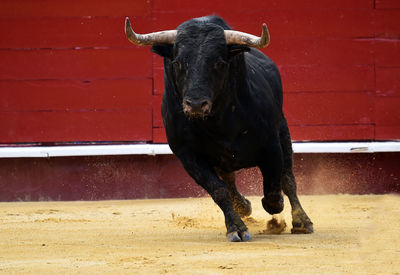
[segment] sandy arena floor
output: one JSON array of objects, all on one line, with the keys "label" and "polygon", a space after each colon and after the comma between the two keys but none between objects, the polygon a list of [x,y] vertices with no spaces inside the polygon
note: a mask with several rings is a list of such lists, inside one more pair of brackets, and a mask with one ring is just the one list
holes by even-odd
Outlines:
[{"label": "sandy arena floor", "polygon": [[290,208],[287,200],[284,212],[280,217],[285,219],[289,226],[281,235],[265,234],[266,223],[271,217],[263,211],[259,197],[250,197],[253,207],[253,216],[245,221],[253,237],[250,243],[230,243],[226,241],[223,215],[210,198],[192,199],[118,201],[83,202],[62,202],[0,203],[0,274],[134,274],[139,272],[143,274],[175,273],[182,274],[250,274],[258,273],[271,274],[400,274],[400,197],[392,195],[372,196],[331,195],[327,196],[301,196],[303,205],[314,223],[315,235],[290,235]]}]

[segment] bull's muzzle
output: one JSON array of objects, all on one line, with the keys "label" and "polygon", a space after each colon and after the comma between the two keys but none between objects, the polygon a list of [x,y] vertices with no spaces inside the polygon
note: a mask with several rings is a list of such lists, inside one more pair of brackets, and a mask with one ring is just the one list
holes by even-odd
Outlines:
[{"label": "bull's muzzle", "polygon": [[210,114],[212,104],[210,100],[206,98],[200,99],[185,98],[183,101],[183,110],[186,115],[193,117],[205,117]]}]

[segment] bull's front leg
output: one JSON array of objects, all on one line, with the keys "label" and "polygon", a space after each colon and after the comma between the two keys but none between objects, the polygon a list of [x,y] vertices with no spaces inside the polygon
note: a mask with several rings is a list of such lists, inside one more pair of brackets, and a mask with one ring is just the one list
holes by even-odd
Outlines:
[{"label": "bull's front leg", "polygon": [[271,215],[279,213],[283,210],[284,206],[284,202],[281,190],[282,190],[282,186],[281,179],[283,168],[283,157],[281,147],[278,142],[271,142],[268,148],[264,151],[264,155],[261,162],[259,166],[263,176],[263,181],[264,197],[262,200],[262,204],[265,210]]},{"label": "bull's front leg", "polygon": [[251,237],[246,226],[234,209],[229,189],[226,183],[219,179],[214,169],[204,159],[190,152],[180,152],[177,156],[181,161],[185,169],[188,173],[196,182],[208,192],[214,201],[220,208],[223,212],[225,217],[225,222],[227,230],[227,236],[228,240],[234,242],[251,240]]},{"label": "bull's front leg", "polygon": [[240,217],[244,217],[249,216],[251,215],[252,209],[250,201],[243,196],[237,189],[235,182],[235,173],[233,172],[226,172],[221,169],[217,168],[215,168],[215,170],[219,176],[228,186],[230,192],[230,196],[233,202],[233,206],[235,211],[239,214]]}]

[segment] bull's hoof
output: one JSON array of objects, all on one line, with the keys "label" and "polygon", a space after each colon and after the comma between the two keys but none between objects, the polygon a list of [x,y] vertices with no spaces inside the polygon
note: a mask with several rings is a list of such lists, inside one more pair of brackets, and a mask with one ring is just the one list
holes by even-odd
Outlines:
[{"label": "bull's hoof", "polygon": [[241,198],[235,198],[234,203],[234,209],[237,214],[241,217],[243,217],[250,216],[252,212],[251,202],[242,196]]},{"label": "bull's hoof", "polygon": [[263,207],[268,213],[272,215],[280,213],[283,210],[284,206],[284,202],[282,194],[280,192],[278,193],[271,193],[267,194],[263,199],[262,197],[262,203]]},{"label": "bull's hoof", "polygon": [[247,231],[243,232],[241,232],[240,235],[241,239],[243,242],[250,241],[252,239],[250,233]]},{"label": "bull's hoof", "polygon": [[291,229],[291,233],[294,234],[310,234],[314,232],[313,225],[313,224],[311,221],[310,223],[303,225],[305,224],[293,224],[293,228]]},{"label": "bull's hoof", "polygon": [[314,232],[313,225],[312,221],[310,219],[301,207],[297,207],[292,210],[292,225],[293,227],[291,231],[292,234],[309,234]]},{"label": "bull's hoof", "polygon": [[233,232],[227,233],[227,237],[228,241],[233,242],[244,242],[249,241],[251,240],[251,236],[249,232],[248,231],[240,232],[235,232],[237,231]]},{"label": "bull's hoof", "polygon": [[233,242],[239,242],[241,241],[241,237],[240,239],[238,232],[229,232],[231,233],[227,233],[227,237],[228,241]]}]

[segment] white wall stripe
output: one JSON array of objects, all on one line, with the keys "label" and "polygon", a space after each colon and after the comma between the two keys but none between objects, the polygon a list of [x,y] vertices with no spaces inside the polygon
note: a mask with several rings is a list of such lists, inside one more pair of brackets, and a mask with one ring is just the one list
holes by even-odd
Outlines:
[{"label": "white wall stripe", "polygon": [[[81,156],[125,155],[159,155],[172,154],[172,152],[167,144],[136,144],[132,145],[102,145],[56,146],[19,147],[0,147],[0,158],[30,158],[41,157],[45,158],[54,157]],[[309,142],[293,142],[293,149],[295,153],[364,153],[387,152],[400,152],[400,141],[393,141],[391,142]]]}]

